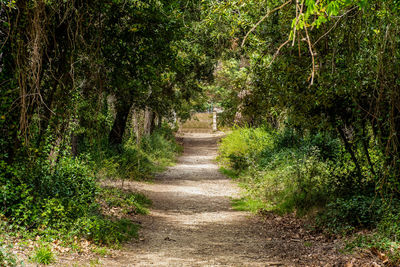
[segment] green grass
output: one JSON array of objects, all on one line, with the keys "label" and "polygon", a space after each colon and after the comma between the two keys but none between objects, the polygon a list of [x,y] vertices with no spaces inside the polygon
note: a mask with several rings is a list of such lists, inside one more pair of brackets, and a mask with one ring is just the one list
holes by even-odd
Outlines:
[{"label": "green grass", "polygon": [[243,211],[249,211],[255,213],[265,208],[265,203],[257,199],[247,197],[243,197],[243,198],[232,199],[231,202],[232,206],[234,210]]},{"label": "green grass", "polygon": [[31,254],[30,260],[35,263],[47,265],[55,262],[56,260],[56,258],[54,254],[51,250],[51,248],[47,245],[42,245],[40,246],[34,250],[32,256]]},{"label": "green grass", "polygon": [[93,249],[92,252],[97,254],[103,257],[110,255],[111,253],[108,248],[104,247],[97,247]]},{"label": "green grass", "polygon": [[95,258],[97,259],[91,259],[90,262],[90,266],[97,266],[101,265],[101,262],[99,258]]},{"label": "green grass", "polygon": [[238,178],[239,176],[238,172],[232,169],[227,168],[223,167],[220,167],[219,169],[220,173],[221,173],[226,176],[233,179]]},{"label": "green grass", "polygon": [[305,241],[304,243],[304,247],[307,247],[308,248],[312,246],[312,243],[308,241]]}]

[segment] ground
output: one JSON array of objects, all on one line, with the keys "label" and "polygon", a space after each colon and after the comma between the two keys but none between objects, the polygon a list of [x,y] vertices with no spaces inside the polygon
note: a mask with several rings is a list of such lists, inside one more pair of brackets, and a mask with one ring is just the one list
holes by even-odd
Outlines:
[{"label": "ground", "polygon": [[[340,240],[330,240],[307,229],[300,220],[291,215],[281,216],[270,214],[258,215],[243,211],[237,211],[232,208],[231,199],[241,197],[241,190],[233,181],[222,175],[214,161],[217,153],[217,145],[220,135],[207,133],[187,133],[182,138],[184,153],[179,157],[177,165],[158,175],[152,183],[136,182],[125,182],[125,187],[131,190],[145,193],[153,202],[150,214],[135,218],[142,226],[139,239],[125,244],[121,250],[112,252],[112,254],[94,262],[103,266],[372,266],[365,257],[344,254],[339,251],[343,245]],[[76,266],[89,265],[89,258],[59,257],[58,266]],[[113,186],[121,186],[118,182]]]}]

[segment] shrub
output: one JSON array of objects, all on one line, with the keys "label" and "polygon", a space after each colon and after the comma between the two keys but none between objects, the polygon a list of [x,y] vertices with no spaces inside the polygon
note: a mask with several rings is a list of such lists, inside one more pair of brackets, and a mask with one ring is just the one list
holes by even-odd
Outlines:
[{"label": "shrub", "polygon": [[137,233],[140,226],[126,219],[122,219],[114,221],[102,216],[96,215],[89,216],[83,217],[77,220],[76,225],[74,229],[72,229],[72,233],[77,233],[80,235],[82,235],[98,244],[111,245],[116,245],[133,237],[137,237]]},{"label": "shrub", "polygon": [[396,215],[400,206],[399,201],[392,202],[390,205],[381,198],[373,195],[372,196],[360,195],[355,195],[345,198],[339,198],[327,204],[325,209],[318,215],[317,220],[318,225],[323,227],[329,231],[335,233],[347,233],[359,228],[375,229],[379,224],[382,232],[386,232],[390,235],[399,233],[399,224],[395,223],[398,215]]},{"label": "shrub", "polygon": [[[74,158],[66,152],[60,152],[56,160],[50,161],[48,157],[48,151],[42,153],[38,151],[30,158],[28,153],[24,156],[18,155],[18,159],[11,166],[0,158],[0,216],[4,216],[13,227],[28,237],[40,235],[45,241],[55,237],[61,239],[70,239],[76,236],[84,236],[97,243],[106,244],[117,244],[137,235],[138,225],[126,219],[118,219],[105,216],[100,208],[98,201],[99,194],[108,201],[110,206],[118,206],[121,210],[122,215],[147,213],[150,202],[144,195],[111,189],[100,190],[96,182],[98,176],[110,178],[141,178],[149,176],[155,171],[171,163],[179,149],[171,130],[163,127],[150,136],[144,138],[140,145],[132,140],[128,141],[118,149],[109,147],[106,142],[99,142],[99,146],[95,146],[79,157]],[[89,154],[94,160],[89,161]]]},{"label": "shrub", "polygon": [[261,128],[251,129],[253,128],[236,128],[228,135],[222,139],[219,149],[219,155],[217,159],[223,164],[233,168],[238,171],[242,171],[251,165],[254,165],[256,160],[257,160],[260,152],[267,147],[269,148],[273,146],[273,142],[271,134],[265,130]]},{"label": "shrub", "polygon": [[[9,218],[13,224],[30,229],[33,235],[60,236],[64,238],[75,236],[85,236],[97,243],[108,244],[119,243],[137,235],[138,225],[126,220],[118,220],[114,221],[101,215],[95,198],[100,192],[95,182],[95,178],[88,166],[82,160],[69,158],[61,158],[55,166],[45,161],[38,162],[39,166],[35,166],[34,171],[30,173],[21,171],[17,174],[24,173],[26,182],[16,179],[2,180],[4,190],[0,194],[6,204],[4,215]],[[132,205],[131,209],[138,213],[147,211],[144,203],[145,197],[138,194],[128,194],[123,201],[125,207]],[[38,264],[47,262],[46,246],[37,250],[33,258]],[[112,192],[108,195],[116,194]]]},{"label": "shrub", "polygon": [[55,262],[56,260],[55,256],[50,247],[51,246],[44,245],[42,245],[35,249],[32,256],[30,257],[31,261],[36,263],[41,264],[47,265]]},{"label": "shrub", "polygon": [[103,152],[96,151],[90,152],[95,155],[96,168],[101,177],[110,178],[133,179],[138,180],[149,177],[155,172],[163,170],[167,166],[173,163],[174,160],[177,153],[181,152],[181,147],[176,143],[175,138],[171,129],[167,127],[163,127],[155,130],[150,136],[144,136],[138,144],[133,137],[126,141],[125,144],[118,148],[111,148],[107,146],[101,148]]},{"label": "shrub", "polygon": [[241,174],[241,178],[246,188],[252,196],[264,201],[266,207],[282,212],[292,211],[296,209],[303,212],[316,205],[323,205],[327,200],[329,188],[328,186],[330,177],[328,170],[330,162],[323,162],[319,148],[313,145],[314,140],[311,136],[307,141],[294,131],[287,128],[283,131],[272,131],[265,128],[250,129],[246,128],[236,128],[233,132],[223,139],[220,148],[219,161]]},{"label": "shrub", "polygon": [[21,226],[38,227],[46,227],[50,226],[60,228],[87,213],[93,203],[94,204],[97,188],[94,175],[90,173],[88,166],[81,159],[74,159],[67,157],[61,157],[59,161],[53,166],[49,161],[43,160],[37,162],[29,171],[22,168],[14,172],[15,176],[5,180],[0,181],[3,189],[0,195],[5,205],[5,216],[11,218],[13,222]]},{"label": "shrub", "polygon": [[122,212],[126,214],[148,214],[148,208],[151,204],[151,200],[150,200],[140,193],[127,192],[117,188],[106,187],[101,189],[101,197],[106,203],[108,207],[118,207],[122,208]]}]

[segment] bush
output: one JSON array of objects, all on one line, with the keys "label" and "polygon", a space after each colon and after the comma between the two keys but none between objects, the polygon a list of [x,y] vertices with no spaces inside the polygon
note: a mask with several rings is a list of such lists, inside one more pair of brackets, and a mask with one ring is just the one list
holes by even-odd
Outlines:
[{"label": "bush", "polygon": [[65,157],[61,157],[59,161],[53,166],[49,161],[41,160],[34,166],[29,171],[22,168],[14,172],[15,175],[8,179],[0,181],[3,189],[0,194],[4,204],[4,215],[12,219],[13,222],[19,225],[32,228],[39,227],[50,227],[62,228],[73,221],[87,213],[93,203],[94,204],[97,188],[94,175],[90,173],[88,166],[82,160]]},{"label": "bush", "polygon": [[42,245],[41,246],[35,249],[32,256],[30,257],[31,261],[36,263],[41,264],[47,265],[55,262],[56,260],[55,256],[50,247],[51,246]]},{"label": "bush", "polygon": [[355,195],[348,198],[338,198],[334,201],[327,204],[326,209],[320,213],[317,219],[318,225],[323,227],[328,230],[335,233],[345,233],[350,232],[359,227],[367,228],[371,229],[377,226],[377,224],[382,217],[383,213],[381,200],[369,196]]},{"label": "bush", "polygon": [[108,178],[133,179],[138,180],[150,177],[155,172],[161,171],[167,166],[171,165],[174,161],[176,154],[181,151],[181,147],[176,143],[175,138],[171,129],[167,127],[163,127],[155,130],[150,136],[144,136],[138,144],[135,138],[131,138],[123,145],[119,149],[111,148],[107,146],[102,148],[102,152],[96,151],[90,152],[95,155],[96,168],[101,177]]},{"label": "bush", "polygon": [[296,209],[301,212],[306,211],[316,205],[323,205],[327,200],[329,188],[328,186],[330,177],[328,171],[330,163],[323,161],[320,151],[314,144],[319,144],[311,137],[304,139],[293,130],[286,128],[282,131],[272,131],[265,128],[252,129],[248,128],[238,128],[222,140],[218,159],[225,165],[229,166],[239,174],[247,190],[252,196],[264,201],[266,207],[282,212],[292,211]]},{"label": "bush", "polygon": [[121,219],[113,221],[109,218],[104,217],[99,215],[93,215],[80,218],[76,221],[76,226],[72,229],[72,233],[77,233],[77,235],[82,235],[88,239],[93,241],[98,244],[111,245],[117,245],[124,241],[128,240],[133,237],[137,237],[137,233],[139,229],[139,225],[134,223],[129,220],[125,219]]},{"label": "bush", "polygon": [[282,211],[291,211],[295,209],[301,213],[306,212],[310,209],[316,206],[323,206],[329,196],[330,190],[327,186],[329,180],[328,165],[320,160],[320,154],[318,149],[311,146],[304,156],[300,153],[294,156],[293,161],[287,165],[287,175],[282,179],[283,188],[277,208]]},{"label": "bush", "polygon": [[[172,163],[180,148],[176,143],[172,130],[165,128],[156,130],[151,136],[143,138],[142,142],[138,144],[132,140],[127,141],[120,149],[110,147],[105,143],[95,147],[84,156],[74,158],[66,152],[58,154],[57,160],[49,161],[48,152],[42,153],[37,151],[30,159],[28,152],[22,156],[11,165],[0,159],[0,202],[4,205],[0,206],[0,218],[4,218],[16,229],[28,238],[35,236],[41,236],[48,241],[55,238],[65,240],[72,240],[77,236],[83,236],[97,243],[106,244],[117,244],[137,235],[139,226],[125,218],[130,215],[147,213],[150,202],[144,195],[110,188],[100,189],[96,183],[99,176],[110,178],[132,178],[136,179],[149,176],[155,171]],[[107,207],[117,207],[122,211],[118,218],[106,216],[107,212],[101,209],[103,201],[107,201]],[[89,160],[89,154],[94,160]]]},{"label": "bush", "polygon": [[368,229],[374,231],[371,235],[363,236],[357,246],[362,246],[377,249],[386,253],[393,263],[400,263],[400,245],[397,241],[400,237],[400,201],[395,194],[376,195],[375,189],[381,192],[393,192],[393,188],[397,188],[396,177],[385,176],[383,157],[375,148],[369,148],[370,161],[375,165],[373,171],[367,159],[360,157],[366,148],[353,145],[354,152],[358,159],[361,175],[357,170],[351,157],[339,140],[326,133],[300,134],[296,131],[287,127],[281,131],[272,131],[265,128],[252,129],[246,128],[236,128],[229,135],[222,139],[218,160],[224,167],[222,171],[235,179],[239,179],[240,183],[246,190],[247,196],[234,202],[234,208],[253,210],[271,210],[281,213],[296,211],[300,215],[308,213],[311,217],[316,219],[316,227],[327,233],[334,234],[351,234],[360,229]]},{"label": "bush", "polygon": [[251,165],[254,165],[257,159],[260,152],[267,147],[269,148],[273,146],[273,142],[272,135],[264,129],[260,128],[252,129],[254,128],[236,128],[228,135],[222,139],[219,148],[219,155],[217,159],[223,164],[232,168],[238,171],[242,171]]},{"label": "bush", "polygon": [[[46,161],[39,161],[30,173],[20,170],[15,173],[14,179],[1,180],[3,190],[0,192],[0,196],[5,204],[3,213],[14,225],[18,225],[21,229],[29,229],[32,235],[44,235],[48,238],[55,236],[65,238],[76,236],[84,236],[98,243],[107,244],[119,243],[137,235],[138,225],[126,220],[118,220],[114,221],[100,214],[99,206],[96,202],[96,196],[104,191],[99,189],[95,181],[95,177],[87,164],[81,160],[63,157],[54,166]],[[130,212],[145,213],[149,202],[143,203],[147,198],[139,194],[129,194],[125,196],[115,191],[108,193],[107,197],[122,198],[124,207],[128,209],[128,205],[132,205]],[[36,263],[44,263],[48,260],[45,248],[40,248],[32,258]],[[24,181],[16,177],[24,177]]]},{"label": "bush", "polygon": [[148,214],[148,208],[151,204],[151,201],[142,194],[138,193],[127,192],[117,188],[107,187],[101,189],[101,194],[102,200],[106,203],[108,207],[117,207],[121,208],[123,213],[128,214]]}]

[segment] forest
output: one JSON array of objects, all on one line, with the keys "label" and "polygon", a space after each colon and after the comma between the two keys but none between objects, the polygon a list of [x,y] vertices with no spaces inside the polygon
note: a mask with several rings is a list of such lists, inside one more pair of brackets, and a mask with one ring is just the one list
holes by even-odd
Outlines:
[{"label": "forest", "polygon": [[[116,246],[138,236],[139,225],[126,218],[112,218],[106,211],[117,207],[127,214],[148,214],[152,202],[144,193],[124,191],[124,181],[150,181],[155,174],[174,164],[182,149],[174,136],[181,123],[191,118],[194,113],[221,108],[217,123],[226,133],[220,142],[217,160],[223,174],[238,182],[246,193],[238,202],[244,209],[260,213],[293,214],[311,221],[317,232],[350,239],[346,247],[373,248],[386,264],[394,266],[400,263],[400,91],[400,0],[346,0],[200,0],[88,0],[0,0],[0,266],[19,266],[20,262],[12,252],[12,239],[40,240],[40,245],[29,261],[46,264],[54,263],[54,257],[47,244],[60,239],[64,247],[78,246],[77,237],[101,246]],[[121,187],[116,188],[103,184],[109,180],[121,181]]]}]

